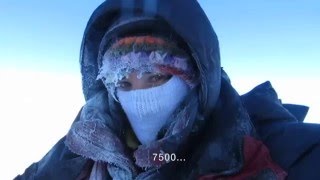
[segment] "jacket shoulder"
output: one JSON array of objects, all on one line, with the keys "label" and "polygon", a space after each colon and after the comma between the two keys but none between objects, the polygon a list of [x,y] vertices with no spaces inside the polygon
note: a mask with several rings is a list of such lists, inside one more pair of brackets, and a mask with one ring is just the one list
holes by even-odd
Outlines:
[{"label": "jacket shoulder", "polygon": [[276,162],[288,172],[288,179],[320,179],[320,172],[315,167],[319,165],[320,159],[320,124],[300,123],[280,123],[278,124],[273,124],[260,129],[260,135],[265,144],[268,146],[271,155]]},{"label": "jacket shoulder", "polygon": [[67,179],[75,179],[79,176],[80,172],[84,167],[87,161],[86,159],[73,153],[64,145],[65,137],[62,137],[53,147],[41,160],[30,165],[25,171],[22,175],[18,175],[14,180],[21,180],[50,179],[60,179],[62,180]]},{"label": "jacket shoulder", "polygon": [[265,82],[247,93],[241,96],[242,101],[250,117],[261,140],[265,143],[269,150],[273,160],[288,172],[288,179],[320,179],[320,171],[315,170],[315,166],[320,162],[320,124],[303,123],[303,120],[307,113],[309,107],[298,105],[286,104],[282,104],[277,95],[270,82]]}]

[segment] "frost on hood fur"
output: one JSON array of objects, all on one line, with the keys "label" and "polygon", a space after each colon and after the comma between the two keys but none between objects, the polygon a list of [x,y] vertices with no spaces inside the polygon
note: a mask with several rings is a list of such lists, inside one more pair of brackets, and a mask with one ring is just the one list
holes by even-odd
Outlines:
[{"label": "frost on hood fur", "polygon": [[[239,96],[229,83],[226,73],[221,77],[220,59],[218,41],[209,21],[196,0],[139,0],[135,1],[115,0],[107,0],[94,11],[87,25],[82,42],[80,59],[82,78],[83,92],[87,103],[83,108],[79,121],[74,122],[66,138],[66,144],[72,152],[97,161],[106,162],[109,174],[116,179],[155,179],[175,169],[178,163],[153,161],[152,154],[161,152],[176,153],[178,158],[183,158],[183,150],[193,145],[189,141],[190,137],[204,130],[204,124],[208,127],[213,127],[217,130],[207,139],[210,143],[209,148],[201,150],[190,158],[190,163],[201,167],[201,173],[216,172],[220,174],[228,174],[238,171],[243,166],[241,150],[243,136],[253,134],[253,130],[248,116],[241,103]],[[120,106],[107,91],[102,82],[96,80],[99,70],[98,56],[104,53],[100,51],[103,37],[113,23],[124,17],[129,17],[137,13],[147,16],[160,18],[166,22],[175,33],[180,35],[189,47],[200,75],[200,83],[187,97],[171,117],[173,121],[164,127],[160,139],[148,145],[141,145],[134,153],[134,157],[128,156],[128,150],[124,143],[125,128],[128,123]],[[145,168],[145,172],[138,174],[136,167]],[[220,162],[207,167],[206,162]]]}]

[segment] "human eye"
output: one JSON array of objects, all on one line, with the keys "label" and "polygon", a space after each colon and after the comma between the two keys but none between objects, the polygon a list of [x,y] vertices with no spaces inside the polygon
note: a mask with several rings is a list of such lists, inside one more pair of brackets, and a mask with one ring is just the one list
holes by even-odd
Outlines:
[{"label": "human eye", "polygon": [[149,77],[149,81],[152,83],[159,83],[164,82],[169,79],[170,79],[171,76],[170,75],[160,74],[154,74]]},{"label": "human eye", "polygon": [[161,81],[159,80],[163,79],[163,75],[159,74],[155,74],[155,75],[150,76],[150,78],[149,78],[151,82],[154,82],[152,83],[156,82]]},{"label": "human eye", "polygon": [[119,81],[117,84],[117,88],[121,89],[119,90],[129,91],[131,87],[131,83],[126,81]]}]

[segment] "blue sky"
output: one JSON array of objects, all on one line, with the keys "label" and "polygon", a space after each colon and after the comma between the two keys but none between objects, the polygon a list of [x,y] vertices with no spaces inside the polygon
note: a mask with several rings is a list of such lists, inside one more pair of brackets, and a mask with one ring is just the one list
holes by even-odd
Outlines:
[{"label": "blue sky", "polygon": [[[316,75],[319,62],[318,43],[320,39],[320,14],[320,7],[319,2],[308,0],[304,1],[292,0],[244,0],[240,1],[224,0],[199,0],[202,5],[219,37],[221,45],[222,63],[229,73],[256,74],[264,74],[268,71],[261,72],[260,68],[273,68],[273,75],[303,75],[308,76]],[[42,1],[38,0],[24,1],[17,1],[1,0],[0,20],[2,27],[0,31],[1,35],[0,50],[1,48],[0,63],[1,67],[7,67],[49,70],[55,71],[78,72],[78,66],[77,62],[82,35],[87,20],[94,8],[98,6],[102,1],[95,0],[85,1],[75,3],[61,0],[53,1]]]},{"label": "blue sky", "polygon": [[91,13],[102,1],[92,0],[79,3],[73,3],[61,0],[53,1],[48,1],[33,0],[29,1],[0,1],[0,20],[2,27],[0,31],[1,37],[0,49],[3,51],[0,55],[1,59],[0,63],[1,67],[28,69],[37,71],[38,70],[63,71],[70,72],[78,72],[79,67],[77,63],[82,36],[86,23]]},{"label": "blue sky", "polygon": [[261,69],[269,68],[273,71],[270,75],[278,75],[291,77],[304,75],[302,76],[320,75],[317,71],[320,66],[319,58],[320,56],[319,49],[320,31],[320,3],[315,1],[305,0],[307,1],[287,0],[255,0],[257,1],[250,0],[234,1],[228,0],[224,1],[200,1],[203,6],[219,37],[221,45],[222,55],[222,64],[226,67],[228,71],[236,73],[240,72],[246,74],[265,74],[270,72]]},{"label": "blue sky", "polygon": [[[67,1],[63,0],[48,1],[34,0],[23,1],[11,0],[0,0],[0,85],[0,109],[1,119],[0,136],[1,140],[10,150],[1,149],[0,155],[2,160],[0,165],[2,169],[7,169],[6,173],[1,173],[1,179],[10,179],[17,174],[22,172],[26,166],[40,159],[57,140],[65,134],[84,101],[81,90],[80,71],[78,62],[80,46],[84,29],[92,11],[103,1],[99,0]],[[320,123],[320,99],[319,95],[320,73],[320,2],[315,0],[244,0],[240,1],[228,0],[199,0],[210,20],[219,38],[220,44],[222,65],[229,75],[234,86],[241,95],[260,83],[269,79],[284,102],[303,104],[310,106],[310,111],[305,121]]]}]

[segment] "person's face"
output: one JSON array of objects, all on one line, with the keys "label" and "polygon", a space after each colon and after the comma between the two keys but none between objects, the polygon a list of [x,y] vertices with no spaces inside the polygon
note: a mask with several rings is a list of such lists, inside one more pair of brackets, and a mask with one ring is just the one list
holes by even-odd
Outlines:
[{"label": "person's face", "polygon": [[133,72],[129,74],[128,77],[123,79],[119,81],[117,85],[117,89],[124,91],[127,91],[141,89],[145,89],[158,86],[163,84],[169,80],[172,76],[168,74],[158,73],[143,73],[142,77],[140,78],[138,78],[138,74],[137,72]]}]

